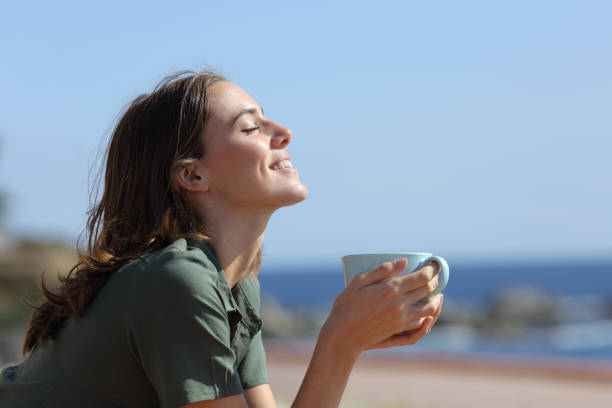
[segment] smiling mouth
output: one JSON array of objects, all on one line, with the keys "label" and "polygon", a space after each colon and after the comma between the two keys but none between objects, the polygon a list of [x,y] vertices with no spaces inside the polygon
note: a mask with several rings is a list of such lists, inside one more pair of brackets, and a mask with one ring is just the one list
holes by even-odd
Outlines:
[{"label": "smiling mouth", "polygon": [[278,170],[288,168],[293,168],[291,162],[288,160],[284,160],[270,167],[274,170]]}]

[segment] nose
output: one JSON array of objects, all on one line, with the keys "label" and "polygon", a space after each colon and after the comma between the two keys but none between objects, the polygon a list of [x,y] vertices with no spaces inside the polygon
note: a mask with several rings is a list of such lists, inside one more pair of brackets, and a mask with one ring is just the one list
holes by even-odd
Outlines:
[{"label": "nose", "polygon": [[291,130],[279,124],[274,123],[274,132],[271,141],[272,147],[277,148],[283,148],[289,144],[292,138],[292,134]]}]

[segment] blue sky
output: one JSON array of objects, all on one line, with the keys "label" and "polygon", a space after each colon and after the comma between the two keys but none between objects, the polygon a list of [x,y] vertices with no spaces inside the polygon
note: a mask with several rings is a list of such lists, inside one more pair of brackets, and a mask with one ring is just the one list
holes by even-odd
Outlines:
[{"label": "blue sky", "polygon": [[4,228],[18,234],[54,236],[73,241],[84,225],[90,173],[120,111],[138,94],[149,91],[166,75],[181,69],[216,68],[252,95],[264,107],[267,116],[291,128],[294,136],[288,151],[311,195],[301,204],[279,210],[271,220],[263,249],[269,262],[289,260],[332,261],[347,253],[383,251],[429,251],[454,259],[612,257],[612,227],[612,120],[612,4],[606,1],[422,2],[313,2],[295,7],[288,2],[106,2],[93,5],[82,3],[14,2],[3,6],[0,15],[1,76],[4,81],[0,109],[0,188],[10,196],[9,212],[3,221]]}]

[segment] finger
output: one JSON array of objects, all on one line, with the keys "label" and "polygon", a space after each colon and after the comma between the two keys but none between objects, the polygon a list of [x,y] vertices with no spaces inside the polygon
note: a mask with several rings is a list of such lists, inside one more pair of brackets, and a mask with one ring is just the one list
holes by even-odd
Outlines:
[{"label": "finger", "polygon": [[428,298],[422,302],[419,302],[412,304],[409,299],[406,303],[413,305],[405,309],[406,315],[412,319],[417,318],[423,318],[429,316],[434,316],[440,309],[442,301],[442,294],[438,294]]},{"label": "finger", "polygon": [[438,278],[439,267],[437,268],[432,264],[428,264],[420,269],[412,273],[407,274],[407,275],[394,278],[397,282],[401,285],[403,292],[408,292],[414,290],[418,288],[426,285],[433,280],[437,282]]},{"label": "finger", "polygon": [[440,294],[440,300],[437,311],[436,312],[434,315],[434,318],[436,318],[441,314],[442,306],[444,301],[444,297],[443,294]]},{"label": "finger", "polygon": [[414,330],[401,332],[393,335],[378,343],[369,346],[365,349],[368,350],[386,348],[404,345],[405,339],[409,336],[417,332],[420,328]]},{"label": "finger", "polygon": [[388,279],[396,275],[406,268],[407,264],[407,258],[402,258],[391,262],[385,262],[374,268],[358,275],[350,282],[349,286],[355,287],[357,289]]},{"label": "finger", "polygon": [[418,302],[426,303],[432,298],[426,298],[439,286],[439,281],[435,278],[429,281],[425,284],[411,291],[405,292],[405,302],[412,305]]},{"label": "finger", "polygon": [[434,268],[434,272],[437,276],[440,273],[441,269],[441,264],[434,260],[432,261],[431,261],[426,265],[430,265]]},{"label": "finger", "polygon": [[430,317],[426,317],[422,326],[415,332],[405,337],[407,344],[414,344],[427,334],[429,333],[433,325],[433,319]]},{"label": "finger", "polygon": [[432,316],[434,320],[433,319],[433,323],[434,325],[437,321],[441,313],[443,301],[443,296],[441,293],[440,296],[442,296],[442,298],[439,305],[438,309],[434,315]]},{"label": "finger", "polygon": [[425,321],[425,317],[420,317],[422,318],[415,319],[404,323],[401,330],[398,334],[411,334],[411,333],[416,331],[422,326]]},{"label": "finger", "polygon": [[423,319],[425,320],[419,329],[415,330],[398,333],[378,343],[367,348],[368,349],[372,349],[394,347],[398,346],[411,345],[415,344],[431,330],[432,325],[432,321],[431,317]]}]

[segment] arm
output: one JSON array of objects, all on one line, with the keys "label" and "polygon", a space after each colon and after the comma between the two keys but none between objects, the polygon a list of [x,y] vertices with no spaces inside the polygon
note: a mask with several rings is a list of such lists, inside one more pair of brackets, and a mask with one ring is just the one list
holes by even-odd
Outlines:
[{"label": "arm", "polygon": [[276,404],[271,388],[269,384],[263,384],[251,388],[244,391],[244,396],[246,400],[247,404],[249,408],[276,408]]},{"label": "arm", "polygon": [[417,301],[433,291],[437,285],[437,277],[433,266],[428,266],[415,273],[398,278],[390,279],[406,267],[406,262],[403,260],[394,264],[386,263],[355,278],[337,298],[331,313],[321,330],[312,359],[300,389],[292,407],[334,407],[338,406],[354,364],[363,350],[414,344],[428,333],[440,314],[442,295],[434,296],[422,305],[412,305]]},{"label": "arm", "polygon": [[248,408],[276,408],[276,404],[269,384],[263,384],[251,388],[244,391],[243,395],[236,395],[224,398],[206,401],[197,402],[183,406],[182,408],[246,408],[248,405]]},{"label": "arm", "polygon": [[[441,295],[432,296],[426,303],[414,305],[416,301],[431,293],[437,285],[436,272],[432,266],[427,266],[417,272],[402,277],[392,278],[407,266],[404,260],[396,264],[386,263],[355,278],[337,298],[330,314],[322,328],[308,369],[292,407],[296,408],[307,407],[325,408],[338,406],[355,362],[363,350],[414,344],[428,333],[440,314],[442,299]],[[247,402],[250,408],[271,408],[276,406],[269,385],[260,385],[244,392],[246,400],[239,396],[190,404],[188,408],[244,408]]]}]

